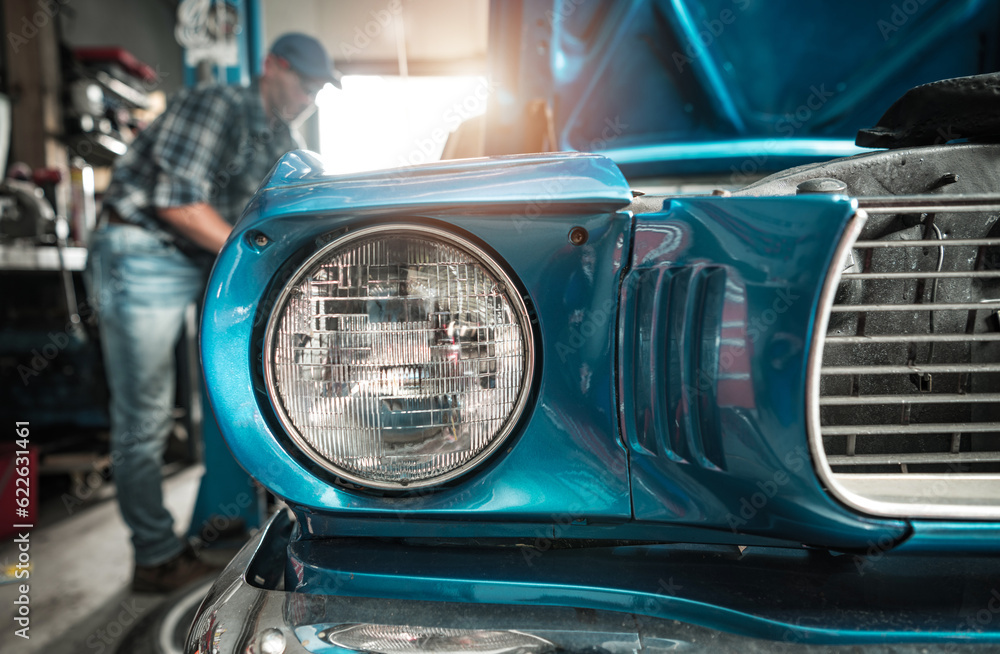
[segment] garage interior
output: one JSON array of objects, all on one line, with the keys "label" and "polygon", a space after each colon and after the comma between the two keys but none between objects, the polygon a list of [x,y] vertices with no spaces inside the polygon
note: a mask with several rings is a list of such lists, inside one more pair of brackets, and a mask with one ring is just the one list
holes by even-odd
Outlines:
[{"label": "garage interior", "polygon": [[[996,111],[982,111],[965,138],[945,129],[907,146],[933,148],[934,155],[906,155],[895,150],[900,147],[862,144],[866,127],[870,137],[887,138],[880,117],[917,84],[997,70],[1000,61],[1000,8],[986,0],[828,3],[754,3],[738,22],[734,12],[750,7],[750,0],[3,0],[0,27],[0,423],[9,437],[0,439],[0,653],[178,652],[211,578],[173,593],[137,593],[132,590],[135,551],[116,499],[111,457],[108,372],[105,370],[96,305],[84,280],[89,247],[108,212],[102,210],[115,165],[165,109],[171,96],[208,83],[248,86],[261,72],[271,43],[281,35],[298,31],[320,40],[340,75],[341,89],[327,83],[315,96],[315,106],[293,125],[306,149],[323,158],[308,173],[342,175],[329,186],[317,186],[328,205],[321,202],[300,213],[275,211],[266,220],[298,217],[332,219],[326,231],[307,234],[307,246],[287,236],[280,272],[294,270],[304,251],[370,229],[419,233],[402,219],[399,207],[421,207],[420,189],[388,190],[390,175],[364,177],[371,170],[404,169],[391,183],[400,187],[415,180],[451,191],[456,177],[456,199],[440,201],[440,213],[406,214],[430,233],[434,225],[456,218],[455,233],[471,224],[470,215],[536,269],[533,289],[522,287],[514,264],[497,265],[494,288],[518,298],[525,345],[560,344],[547,350],[547,368],[524,374],[518,417],[503,420],[503,438],[528,440],[529,433],[541,453],[557,453],[568,470],[582,461],[601,472],[610,467],[590,450],[608,452],[630,464],[612,471],[616,486],[577,471],[563,479],[520,468],[508,486],[477,482],[476,492],[495,504],[486,512],[474,493],[465,506],[389,506],[402,526],[388,526],[386,499],[432,489],[443,503],[476,485],[466,481],[514,469],[509,452],[547,464],[549,459],[507,446],[487,451],[468,468],[410,489],[411,478],[380,487],[378,478],[353,478],[335,466],[306,460],[312,454],[281,449],[296,437],[286,428],[275,448],[260,452],[288,454],[289,468],[269,467],[268,474],[281,478],[288,470],[317,473],[309,496],[286,494],[297,528],[313,519],[332,528],[315,534],[360,541],[359,550],[375,540],[438,542],[430,532],[439,516],[448,546],[465,547],[477,539],[533,548],[524,533],[554,514],[533,504],[539,498],[556,503],[559,495],[542,486],[556,479],[568,489],[563,500],[595,487],[608,502],[604,515],[587,502],[584,510],[599,514],[565,521],[573,542],[566,550],[622,546],[717,547],[715,554],[737,569],[746,549],[794,549],[803,566],[784,571],[793,578],[799,569],[839,583],[842,570],[828,564],[845,554],[886,567],[897,565],[880,543],[872,560],[841,544],[884,528],[885,533],[903,532],[903,517],[867,512],[842,503],[807,466],[810,429],[823,436],[819,417],[799,420],[798,414],[815,397],[818,412],[821,378],[812,389],[794,365],[819,351],[808,372],[832,367],[838,382],[825,384],[826,415],[856,416],[855,403],[870,405],[890,435],[923,428],[894,390],[861,394],[860,374],[849,366],[867,365],[862,347],[871,336],[895,348],[912,332],[866,333],[867,314],[894,310],[884,298],[863,302],[861,281],[895,273],[869,269],[877,254],[821,269],[802,244],[820,247],[794,202],[881,213],[898,231],[873,232],[856,242],[898,252],[905,229],[920,233],[912,255],[924,269],[903,272],[921,281],[913,282],[922,312],[925,293],[934,305],[939,282],[924,283],[942,272],[945,279],[964,279],[966,273],[1000,278],[1000,226],[995,226],[998,205],[989,197],[989,223],[973,226],[975,244],[934,223],[934,210],[943,204],[895,205],[890,197],[928,198],[945,204],[964,195],[983,169],[963,159],[962,148],[997,143]],[[261,539],[268,519],[283,507],[234,460],[212,414],[199,361],[199,306],[190,304],[173,358],[177,368],[175,405],[164,407],[174,424],[163,458],[164,501],[175,519],[174,529],[199,551],[204,560],[223,567],[249,538]],[[934,333],[946,323],[921,320],[903,359],[882,375],[899,375],[899,387],[919,398],[914,404],[933,405],[939,393],[944,403],[965,404],[966,393],[943,392],[946,380],[971,385],[971,372],[994,382],[1000,364],[965,361],[965,339],[1000,342],[1000,299],[985,293],[941,311],[963,311],[954,333]],[[974,406],[968,412],[988,436],[938,438],[945,420],[930,421],[926,449],[934,451],[905,452],[891,437],[883,449],[865,442],[858,447],[854,430],[868,425],[834,424],[820,443],[848,476],[869,465],[894,493],[898,478],[938,466],[962,476],[969,471],[1000,476],[999,421]],[[262,422],[281,432],[279,409],[267,368],[278,348],[274,332],[284,330],[289,341],[305,337],[272,317],[247,330],[244,347],[231,350],[254,360],[239,366],[243,389],[273,404],[233,401],[270,414]],[[944,533],[930,529],[914,547],[950,551],[967,569],[954,577],[973,581],[963,606],[976,592],[1000,599],[993,582],[967,570],[990,557],[996,570],[996,521],[988,529],[957,519],[955,531]],[[785,292],[793,280],[833,280],[820,299],[832,307],[840,273],[858,275],[831,313],[861,316],[826,340],[846,346],[840,367],[823,363],[824,321],[812,322],[821,309],[793,303],[772,304],[767,293]],[[725,376],[726,402],[701,394],[690,430],[716,433],[717,440],[678,440],[656,462],[645,440],[680,434],[690,392],[701,391],[703,372]],[[771,447],[775,475],[786,475],[787,461],[775,453],[791,442],[801,454],[802,477],[816,504],[768,502],[780,486],[758,454]],[[259,294],[239,307],[244,325],[298,295],[299,287],[251,289]],[[412,169],[425,163],[482,156],[549,153],[530,160],[513,184],[505,177],[508,160]],[[367,215],[348,200],[333,199],[344,179],[379,197]],[[750,505],[756,531],[721,522],[731,508],[758,496],[767,507]],[[966,268],[945,269],[944,238],[957,247],[980,248]],[[702,466],[686,488],[673,477],[676,467],[689,464],[678,452],[689,446]],[[710,327],[692,321],[690,343],[675,334],[679,324],[718,302]],[[522,237],[521,228],[536,218],[556,246],[545,249]],[[231,239],[228,248],[273,246],[281,237],[268,239],[263,230]],[[925,350],[928,364],[936,349],[939,359],[954,353],[955,362],[934,361],[940,374],[908,374]],[[746,211],[751,220],[711,203],[774,202],[774,209]],[[469,232],[469,243],[501,262],[506,255],[479,234]],[[19,504],[14,477],[30,480],[30,506]],[[206,356],[205,368],[223,376],[238,367],[219,364],[223,356]],[[906,601],[910,584],[921,580],[900,564],[904,582],[894,597]],[[562,405],[569,408],[553,412],[539,397],[563,389]],[[561,366],[563,387],[550,382],[570,349],[584,364]],[[583,406],[607,423],[603,431],[572,413]],[[353,384],[331,374],[322,380],[352,393],[369,379]],[[498,388],[488,369],[475,379],[475,390]],[[763,326],[750,312],[756,301],[775,320]],[[420,376],[392,367],[397,388]],[[740,352],[731,371],[710,356]],[[30,639],[17,635],[18,619],[30,613]],[[289,562],[273,583],[282,590],[292,575]],[[453,338],[455,322],[425,330]],[[412,408],[372,403],[380,411],[407,413]],[[767,420],[782,421],[779,437],[772,442]],[[644,393],[656,406],[620,401]],[[227,330],[204,330],[216,339],[235,339]],[[983,404],[1000,405],[1000,393],[979,397]],[[728,272],[738,260],[750,282]],[[583,605],[559,605],[591,620]],[[962,104],[945,97],[943,117]],[[845,596],[871,580],[855,577]],[[636,526],[621,541],[606,534]],[[567,447],[552,446],[551,434],[565,436]],[[806,540],[807,527],[831,541]],[[658,339],[671,342],[666,354],[652,347]],[[643,430],[633,444],[629,430],[641,421]],[[388,317],[399,323],[411,320],[404,310]],[[731,454],[738,463],[734,472],[721,465]],[[612,264],[603,270],[595,241]],[[735,433],[752,435],[728,450]],[[540,288],[551,294],[537,303],[531,294]],[[710,362],[685,358],[684,346]],[[769,356],[774,370],[752,367]],[[697,502],[668,504],[700,495],[706,511]],[[872,156],[869,170],[852,155]],[[969,535],[970,553],[954,545]],[[1000,639],[995,621],[987,647]],[[516,231],[492,218],[513,218]],[[802,594],[824,604],[824,592]],[[392,580],[414,580],[395,569]],[[358,596],[329,594],[348,603]],[[653,366],[625,370],[640,360]],[[564,254],[567,268],[551,265]],[[585,181],[579,191],[565,179]],[[297,356],[310,345],[289,347]],[[810,167],[823,161],[827,174]],[[990,312],[979,324],[975,311]],[[622,236],[611,239],[610,222]],[[914,114],[923,118],[920,96]],[[506,518],[518,518],[507,533]],[[608,583],[609,596],[622,589]],[[833,222],[819,223],[834,233]]]},{"label": "garage interior", "polygon": [[[180,643],[199,598],[169,599],[177,610],[164,616],[164,596],[131,593],[132,554],[127,531],[116,506],[108,452],[108,398],[95,321],[82,279],[88,243],[115,160],[126,152],[137,131],[161,113],[168,97],[185,87],[205,82],[245,84],[258,73],[269,43],[285,32],[304,32],[321,40],[343,77],[343,91],[327,86],[317,99],[317,109],[298,126],[307,148],[325,155],[336,172],[353,172],[436,160],[458,123],[484,113],[486,72],[489,1],[449,0],[230,0],[226,3],[106,0],[10,0],[3,3],[2,23],[5,40],[0,77],[0,209],[0,323],[1,413],[5,421],[31,423],[31,640],[19,639],[11,628],[0,632],[0,650],[21,652],[170,651]],[[179,376],[174,429],[165,458],[165,499],[180,529],[207,546],[204,556],[221,566],[273,506],[236,465],[222,443],[205,437],[205,409],[199,383],[194,307],[177,353]],[[5,618],[15,617],[18,593],[16,533],[4,533],[0,556],[0,601]],[[450,148],[469,154],[482,147],[475,134]],[[9,470],[2,478],[4,508],[13,501]],[[229,462],[208,475],[199,461],[227,458]],[[136,634],[152,628],[174,636],[154,646],[155,634]],[[13,444],[3,453],[2,472],[13,465]],[[204,506],[239,507],[221,517]]]}]

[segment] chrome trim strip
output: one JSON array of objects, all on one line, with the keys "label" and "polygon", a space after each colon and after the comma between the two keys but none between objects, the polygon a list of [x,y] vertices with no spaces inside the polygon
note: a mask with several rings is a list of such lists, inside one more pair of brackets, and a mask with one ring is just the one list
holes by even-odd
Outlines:
[{"label": "chrome trim strip", "polygon": [[941,240],[937,239],[875,241],[868,240],[855,242],[854,247],[858,249],[883,248],[922,247],[977,246],[995,246],[1000,245],[1000,239],[992,238],[994,239],[986,238],[982,239],[949,239]]},{"label": "chrome trim strip", "polygon": [[972,334],[894,334],[855,336],[827,336],[827,343],[844,344],[883,343],[937,343],[941,342],[958,343],[1000,341],[1000,333],[976,333]]},{"label": "chrome trim strip", "polygon": [[[517,285],[498,262],[472,242],[444,229],[418,224],[387,223],[353,230],[322,247],[299,266],[284,287],[272,307],[265,332],[263,353],[263,374],[272,408],[286,432],[300,450],[316,463],[336,476],[364,487],[389,490],[408,490],[439,485],[472,471],[493,454],[511,435],[527,404],[535,372],[535,338],[528,311]],[[505,294],[518,316],[525,342],[525,362],[521,390],[506,422],[489,444],[478,454],[464,464],[449,472],[432,478],[405,483],[384,482],[366,479],[339,468],[316,450],[299,432],[285,411],[276,387],[273,355],[281,312],[293,289],[305,272],[332,250],[340,248],[352,241],[383,233],[415,233],[437,239],[469,253],[502,283],[506,285]]]},{"label": "chrome trim strip", "polygon": [[1000,299],[975,303],[939,303],[905,304],[869,305],[838,305],[831,308],[833,313],[846,313],[902,311],[977,310],[988,310],[994,308],[1000,309]]},{"label": "chrome trim strip", "polygon": [[817,314],[810,346],[806,383],[806,416],[808,440],[816,473],[822,483],[828,487],[833,495],[852,508],[866,512],[865,508],[853,501],[837,482],[827,459],[823,444],[819,402],[824,348],[832,307],[844,269],[844,264],[852,256],[853,244],[858,239],[867,220],[867,214],[859,209],[849,222],[835,252],[822,289],[817,309]]},{"label": "chrome trim strip", "polygon": [[949,195],[934,196],[924,195],[902,196],[873,196],[856,198],[859,209],[871,214],[916,213],[974,212],[1000,211],[1000,197],[994,194],[972,194],[963,196]]},{"label": "chrome trim strip", "polygon": [[1000,422],[983,422],[981,423],[951,423],[937,424],[921,423],[901,425],[888,425],[884,424],[868,425],[847,425],[825,426],[821,427],[822,435],[874,435],[893,434],[898,435],[921,434],[989,433],[1000,431]]},{"label": "chrome trim strip", "polygon": [[942,279],[954,278],[958,279],[975,278],[995,278],[1000,277],[1000,271],[965,271],[943,272],[909,272],[887,273],[845,273],[844,277],[852,279]]},{"label": "chrome trim strip", "polygon": [[[836,455],[827,457],[831,465],[889,465],[939,463],[947,464],[952,463],[975,463],[1000,461],[1000,453],[995,452],[989,453],[967,452],[949,453],[943,452],[941,453],[911,454],[884,454]],[[951,475],[947,475],[949,479],[957,478]],[[900,475],[890,475],[898,479]]]},{"label": "chrome trim strip", "polygon": [[1000,402],[1000,393],[972,393],[966,394],[946,393],[936,394],[925,393],[923,394],[901,395],[838,396],[828,395],[820,398],[820,406],[848,405],[907,404],[993,403]]},{"label": "chrome trim strip", "polygon": [[983,363],[981,364],[926,364],[909,366],[905,365],[842,366],[827,366],[822,368],[822,375],[863,375],[912,374],[935,373],[967,373],[1000,372],[1000,363]]}]

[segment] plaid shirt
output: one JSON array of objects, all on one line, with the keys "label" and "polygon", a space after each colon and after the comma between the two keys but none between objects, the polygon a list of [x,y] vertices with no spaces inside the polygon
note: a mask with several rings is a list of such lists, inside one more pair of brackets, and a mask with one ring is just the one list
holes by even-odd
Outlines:
[{"label": "plaid shirt", "polygon": [[122,219],[145,227],[170,240],[177,240],[178,235],[156,216],[155,209],[205,202],[211,204],[230,225],[236,222],[261,181],[284,153],[301,146],[284,123],[278,122],[273,126],[268,122],[260,97],[259,87],[256,82],[249,87],[217,86],[183,90],[174,97],[162,115],[139,134],[127,153],[116,162],[112,181],[104,197],[104,204],[113,208]]}]

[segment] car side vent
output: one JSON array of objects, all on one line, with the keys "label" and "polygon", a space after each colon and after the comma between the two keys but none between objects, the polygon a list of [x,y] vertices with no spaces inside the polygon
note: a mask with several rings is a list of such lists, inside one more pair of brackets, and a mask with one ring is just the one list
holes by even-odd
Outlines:
[{"label": "car side vent", "polygon": [[622,356],[630,372],[624,397],[631,398],[631,419],[626,427],[630,447],[637,454],[660,457],[676,462],[697,464],[710,469],[725,469],[718,412],[718,396],[720,385],[720,346],[723,342],[723,311],[728,293],[732,294],[725,268],[716,266],[692,266],[688,267],[658,267],[636,272],[626,286],[627,319],[633,325],[623,345]]},{"label": "car side vent", "polygon": [[813,355],[822,357],[814,383],[818,386],[814,446],[821,444],[822,466],[832,487],[858,508],[884,515],[942,517],[988,517],[1000,514],[1000,299],[1000,229],[996,229],[996,214],[965,211],[936,198],[942,204],[916,213],[900,213],[906,207],[872,201],[871,216],[856,238],[842,245],[838,285],[828,288],[831,299],[824,339]]}]

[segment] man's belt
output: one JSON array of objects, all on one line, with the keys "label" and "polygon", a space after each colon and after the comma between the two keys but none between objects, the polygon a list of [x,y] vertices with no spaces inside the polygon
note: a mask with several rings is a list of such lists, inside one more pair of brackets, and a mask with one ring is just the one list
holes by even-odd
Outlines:
[{"label": "man's belt", "polygon": [[[172,245],[194,262],[200,265],[210,267],[215,258],[214,254],[208,252],[178,233],[164,222],[162,240]],[[101,215],[108,225],[127,225],[142,227],[139,223],[126,220],[112,207],[105,206]]]},{"label": "man's belt", "polygon": [[134,225],[136,224],[125,220],[112,208],[108,207],[104,210],[107,216],[107,224],[112,225]]}]

